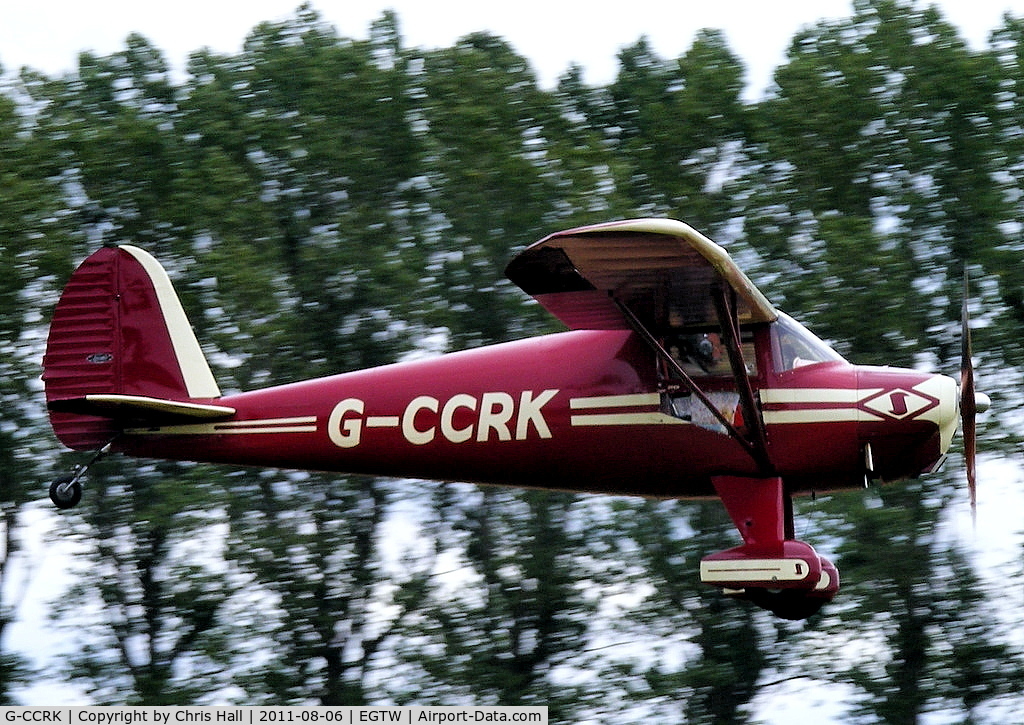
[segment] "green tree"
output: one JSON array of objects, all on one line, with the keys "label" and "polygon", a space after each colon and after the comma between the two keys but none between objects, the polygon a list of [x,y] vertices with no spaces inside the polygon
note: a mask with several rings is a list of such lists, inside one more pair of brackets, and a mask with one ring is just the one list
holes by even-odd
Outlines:
[{"label": "green tree", "polygon": [[[183,464],[165,464],[132,467],[121,461],[94,465],[88,479],[88,494],[75,512],[66,514],[75,533],[89,544],[83,555],[87,562],[84,575],[55,609],[55,617],[77,629],[78,652],[70,656],[65,676],[80,683],[98,705],[176,705],[209,703],[230,682],[227,673],[231,627],[221,617],[233,588],[219,554],[218,528],[224,525],[223,508],[212,499],[205,479],[210,469]],[[98,604],[101,615],[94,621],[81,622],[79,616]]]},{"label": "green tree", "polygon": [[842,340],[847,308],[814,304],[824,290],[841,290],[857,309],[872,309],[880,319],[874,335],[865,330],[853,336],[845,352],[865,355],[868,361],[905,364],[918,350],[936,350],[939,363],[955,370],[958,347],[948,324],[959,317],[963,265],[979,263],[1004,240],[998,227],[1009,209],[992,179],[999,177],[996,95],[999,71],[990,52],[973,52],[934,9],[919,10],[908,4],[882,0],[857,2],[854,17],[821,23],[794,38],[788,61],[776,72],[777,94],[758,105],[755,115],[756,139],[768,153],[750,175],[751,186],[769,189],[763,205],[754,190],[754,209],[747,218],[750,241],[766,255],[791,263],[780,283],[783,293],[809,313],[821,335]]},{"label": "green tree", "polygon": [[24,132],[24,122],[13,99],[3,92],[0,96],[0,240],[0,262],[5,270],[0,281],[0,454],[0,539],[3,543],[0,559],[0,644],[0,702],[12,704],[11,689],[28,676],[26,659],[9,650],[5,638],[8,626],[16,619],[22,585],[14,579],[32,567],[22,547],[22,519],[25,506],[38,497],[48,441],[42,442],[41,412],[35,399],[38,390],[32,381],[38,376],[34,361],[39,352],[38,328],[41,316],[36,307],[49,290],[43,278],[50,269],[52,258],[36,247],[37,234],[54,226],[46,221],[56,208],[54,189],[32,164],[39,148]]},{"label": "green tree", "polygon": [[[594,604],[580,591],[583,578],[593,570],[586,566],[585,528],[573,496],[552,492],[519,493],[485,487],[455,498],[447,485],[437,492],[437,516],[441,523],[440,538],[458,543],[441,548],[439,556],[460,566],[448,577],[457,584],[437,583],[410,633],[413,646],[402,650],[427,676],[424,684],[403,696],[416,703],[456,704],[467,701],[500,705],[547,705],[553,721],[572,721],[585,699],[582,688],[558,683],[554,673],[560,668],[572,666],[580,661]],[[431,693],[436,689],[450,693],[440,698]]]},{"label": "green tree", "polygon": [[557,177],[549,171],[556,162],[550,155],[549,126],[557,111],[551,96],[539,90],[528,62],[497,37],[480,33],[459,40],[453,47],[424,54],[422,71],[412,80],[422,96],[418,104],[418,126],[424,150],[422,170],[428,201],[440,224],[427,260],[427,293],[439,297],[441,310],[436,324],[449,330],[452,348],[456,349],[507,340],[537,330],[539,318],[524,306],[522,295],[501,274],[511,249],[534,242],[550,231],[546,222],[556,214]]},{"label": "green tree", "polygon": [[887,656],[870,655],[843,674],[870,694],[860,707],[882,723],[918,723],[927,711],[953,706],[963,711],[970,722],[979,703],[1017,690],[1024,675],[1020,661],[993,625],[993,604],[986,601],[977,576],[962,554],[944,538],[940,517],[950,500],[933,483],[909,482],[877,489],[877,495],[861,496],[844,511],[848,528],[840,552],[839,565],[850,583],[849,590],[858,605],[843,614],[843,628],[855,621],[868,634],[885,636],[888,647]]},{"label": "green tree", "polygon": [[[225,684],[225,634],[218,617],[231,591],[214,546],[204,561],[188,548],[197,540],[217,541],[216,490],[196,467],[120,461],[120,476],[95,468],[86,483],[89,493],[80,511],[69,515],[65,522],[92,543],[85,556],[89,572],[61,604],[60,615],[73,621],[83,604],[99,602],[101,615],[81,628],[80,652],[72,656],[68,677],[82,681],[97,701],[112,704],[175,704],[201,702]],[[77,73],[56,80],[26,73],[23,82],[35,105],[31,129],[39,150],[40,170],[59,190],[58,234],[49,239],[47,252],[59,261],[63,281],[74,264],[103,241],[139,243],[156,253],[176,272],[189,248],[175,190],[181,147],[173,128],[178,111],[176,95],[160,53],[139,36],[129,36],[124,51],[102,58],[83,53]],[[182,285],[186,308],[197,307],[188,285]]]},{"label": "green tree", "polygon": [[[234,211],[256,235],[247,238],[212,214],[205,221],[209,247],[201,257],[218,273],[217,287],[205,293],[238,314],[246,335],[224,329],[222,343],[244,359],[238,379],[251,385],[283,382],[390,362],[411,348],[422,325],[411,306],[423,260],[421,229],[415,225],[417,143],[408,129],[409,97],[396,19],[388,14],[376,23],[370,42],[343,40],[306,5],[292,19],[256,28],[238,57],[192,56],[192,91],[183,106],[196,157],[195,173],[205,174],[205,159],[214,158],[228,187],[244,194]],[[419,575],[396,585],[383,568],[382,539],[392,506],[394,484],[364,477],[293,476],[268,472],[233,479],[230,558],[245,570],[271,602],[251,630],[276,654],[254,668],[243,668],[237,679],[252,696],[273,702],[367,704],[376,698],[371,685],[383,648],[404,614],[382,625],[377,610],[408,595],[399,612],[415,606]],[[247,310],[251,288],[270,293]],[[237,270],[238,255],[254,261],[248,270]],[[276,344],[242,352],[259,338]]]},{"label": "green tree", "polygon": [[686,657],[681,669],[667,669],[662,662],[633,664],[641,671],[646,687],[637,696],[647,699],[665,698],[682,703],[681,723],[747,723],[746,707],[757,692],[759,680],[770,661],[768,642],[771,630],[764,626],[764,614],[752,606],[733,602],[711,587],[701,584],[697,575],[700,559],[709,553],[738,545],[738,537],[720,503],[646,502],[636,506],[626,518],[629,534],[636,543],[644,566],[640,580],[653,588],[643,609],[647,627],[653,632],[661,632],[667,642],[685,632],[685,641],[696,649],[691,657]]},{"label": "green tree", "polygon": [[[978,332],[978,351],[999,350],[999,356],[1018,369],[1022,366],[1021,348],[1018,343],[1024,319],[1024,285],[1019,262],[1024,251],[1020,239],[1022,212],[1020,163],[1024,149],[1020,132],[1022,118],[1020,101],[1024,88],[1024,18],[1006,15],[1002,26],[994,32],[992,41],[993,53],[999,65],[996,114],[999,140],[991,151],[999,168],[986,181],[991,193],[997,193],[1006,210],[1000,214],[998,228],[1002,235],[991,247],[976,250],[976,258],[997,281],[996,294],[985,297],[983,309],[990,310],[1002,303],[1007,307],[998,323]],[[1013,409],[1020,404],[1014,395],[1005,400],[1004,409]],[[1015,450],[1021,450],[1018,442]]]},{"label": "green tree", "polygon": [[[777,92],[752,109],[753,142],[748,151],[746,239],[762,256],[786,305],[855,361],[927,367],[952,374],[959,366],[959,313],[964,265],[970,265],[979,289],[991,288],[1000,274],[991,262],[1004,246],[1009,197],[992,181],[1003,177],[997,102],[1000,73],[990,52],[972,52],[935,9],[884,1],[856,3],[854,17],[821,23],[795,37],[787,62],[776,73]],[[952,673],[963,666],[945,657],[943,610],[952,608],[960,618],[985,611],[981,598],[942,576],[957,552],[942,535],[942,507],[953,495],[949,478],[932,479],[880,489],[879,498],[844,498],[841,569],[851,610],[844,613],[842,628],[864,622],[863,640],[875,642],[885,654],[837,677],[865,689],[864,710],[883,722],[916,722],[929,709],[952,706],[970,714],[978,704],[961,698]],[[995,631],[988,630],[979,649],[995,648],[1003,658],[977,690],[991,696],[1007,688],[1016,665]],[[1013,358],[988,348],[982,365],[1007,365]],[[997,296],[987,295],[996,304],[988,319],[1007,319]],[[843,305],[822,303],[841,294]]]},{"label": "green tree", "polygon": [[[416,162],[416,145],[407,124],[408,104],[402,63],[384,64],[371,42],[343,40],[308,7],[302,7],[294,19],[256,28],[239,57],[223,58],[197,53],[189,66],[194,78],[185,110],[185,135],[193,143],[196,175],[206,175],[205,163],[212,157],[223,172],[219,179],[243,196],[233,214],[242,218],[247,235],[211,215],[196,232],[209,238],[208,251],[216,271],[224,273],[216,293],[252,325],[246,333],[275,340],[274,355],[264,354],[260,371],[247,370],[250,380],[280,382],[389,362],[412,345],[410,332],[416,325],[406,307],[418,281],[409,271],[423,266],[416,233],[403,221],[410,204],[405,194]],[[246,313],[247,287],[266,292],[256,314]],[[236,253],[254,261],[251,269],[238,268]]]},{"label": "green tree", "polygon": [[412,565],[400,572],[386,570],[387,544],[386,527],[395,494],[394,485],[369,477],[286,476],[275,472],[238,478],[232,487],[230,559],[239,563],[269,595],[247,629],[273,655],[257,657],[259,664],[236,673],[235,678],[251,698],[273,704],[366,705],[381,701],[374,683],[387,647],[406,617],[421,607],[425,581],[432,560]]},{"label": "green tree", "polygon": [[591,105],[593,122],[603,128],[619,166],[628,174],[619,181],[631,202],[632,214],[678,216],[700,229],[710,230],[728,220],[734,208],[724,186],[734,156],[744,136],[745,114],[741,99],[743,66],[728,47],[721,31],[701,30],[687,53],[672,62],[658,58],[645,38],[620,52],[618,78],[606,89],[607,101]]}]

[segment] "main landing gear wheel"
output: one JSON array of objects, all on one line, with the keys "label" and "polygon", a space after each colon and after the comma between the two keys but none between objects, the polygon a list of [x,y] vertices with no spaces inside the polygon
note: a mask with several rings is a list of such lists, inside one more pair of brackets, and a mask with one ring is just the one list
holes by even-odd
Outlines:
[{"label": "main landing gear wheel", "polygon": [[54,505],[61,509],[69,509],[77,505],[80,501],[82,497],[82,487],[77,475],[71,474],[56,479],[50,486],[49,491],[49,496]]},{"label": "main landing gear wheel", "polygon": [[742,597],[780,618],[793,621],[803,620],[818,613],[828,599],[815,596],[808,596],[808,592],[794,589],[772,590],[750,588]]}]

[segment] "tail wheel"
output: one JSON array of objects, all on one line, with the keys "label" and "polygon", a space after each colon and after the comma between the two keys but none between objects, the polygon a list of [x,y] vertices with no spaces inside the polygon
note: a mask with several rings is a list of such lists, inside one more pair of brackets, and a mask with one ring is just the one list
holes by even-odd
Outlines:
[{"label": "tail wheel", "polygon": [[76,476],[71,474],[58,478],[50,485],[49,494],[51,500],[55,506],[61,509],[69,509],[77,505],[80,501],[82,497],[82,487]]}]

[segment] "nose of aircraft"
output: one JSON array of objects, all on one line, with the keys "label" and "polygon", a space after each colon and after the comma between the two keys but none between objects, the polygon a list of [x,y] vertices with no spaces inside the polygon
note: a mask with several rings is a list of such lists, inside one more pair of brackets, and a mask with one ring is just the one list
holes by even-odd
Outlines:
[{"label": "nose of aircraft", "polygon": [[943,375],[929,375],[914,371],[894,368],[860,367],[858,371],[859,403],[859,436],[865,449],[864,454],[870,471],[879,479],[889,481],[912,477],[935,470],[949,450],[961,417],[960,405],[961,397],[957,379]]},{"label": "nose of aircraft", "polygon": [[940,432],[940,451],[943,455],[948,451],[959,424],[961,395],[958,382],[950,376],[940,375],[933,378],[936,391],[935,397],[940,401],[937,411],[937,421]]},{"label": "nose of aircraft", "polygon": [[[941,453],[946,453],[961,421],[961,412],[964,407],[963,392],[957,380],[943,375],[934,377],[935,396],[940,402],[938,409],[937,420],[941,435]],[[991,405],[991,399],[984,393],[974,390],[975,412],[980,413],[987,411]]]}]

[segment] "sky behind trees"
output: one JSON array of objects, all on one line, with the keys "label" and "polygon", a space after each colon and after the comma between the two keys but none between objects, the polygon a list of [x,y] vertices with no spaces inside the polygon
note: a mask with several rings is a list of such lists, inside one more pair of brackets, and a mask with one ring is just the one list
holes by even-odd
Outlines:
[{"label": "sky behind trees", "polygon": [[[393,9],[401,20],[402,32],[408,45],[429,48],[447,47],[471,32],[488,31],[507,39],[534,67],[542,84],[549,87],[573,62],[585,68],[587,83],[610,83],[617,71],[617,51],[644,35],[663,58],[682,55],[702,28],[721,29],[734,52],[742,59],[747,69],[748,97],[759,97],[770,83],[772,70],[784,61],[785,50],[796,31],[821,19],[848,16],[852,11],[851,0],[781,0],[769,4],[737,0],[667,3],[649,0],[595,9],[577,2],[553,3],[533,0],[511,3],[466,3],[461,0],[437,0],[427,3],[410,0],[321,0],[311,4],[344,35],[358,38],[386,10]],[[33,3],[6,3],[0,10],[0,65],[10,72],[26,65],[51,74],[73,70],[80,51],[108,54],[120,50],[127,35],[138,31],[163,51],[173,68],[182,69],[190,53],[204,46],[220,52],[237,52],[251,29],[263,21],[279,21],[294,13],[299,0],[256,0],[239,5],[228,0],[184,0],[175,4],[139,3],[128,0],[97,0],[86,5],[70,0],[47,0]],[[983,47],[1005,12],[1015,9],[1010,0],[935,0],[946,18],[959,28],[964,38],[975,48]]]}]

